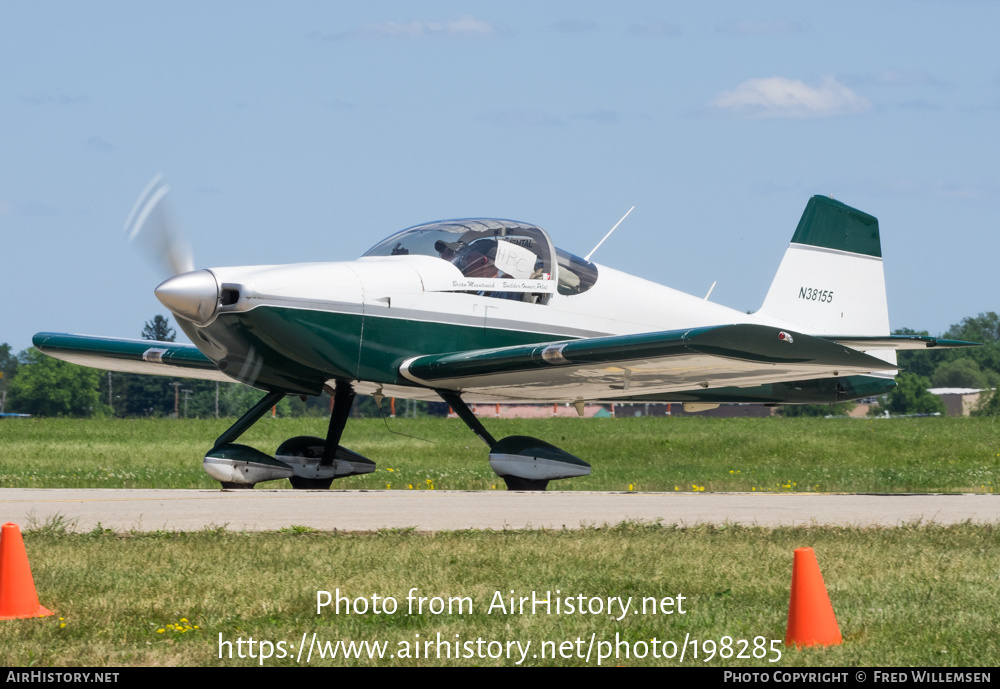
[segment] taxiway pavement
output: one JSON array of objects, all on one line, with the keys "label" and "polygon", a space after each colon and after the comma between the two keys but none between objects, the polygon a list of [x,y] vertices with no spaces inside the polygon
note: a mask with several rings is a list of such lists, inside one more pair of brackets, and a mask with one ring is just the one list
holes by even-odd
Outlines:
[{"label": "taxiway pavement", "polygon": [[59,516],[76,531],[89,531],[98,525],[118,531],[189,531],[222,526],[230,530],[264,531],[299,525],[324,530],[371,531],[387,528],[413,528],[423,531],[475,529],[555,529],[616,524],[628,520],[692,526],[698,524],[734,524],[768,526],[812,525],[895,526],[910,523],[1000,522],[1000,494],[931,495],[889,494],[747,493],[608,493],[569,491],[541,492],[401,490],[382,491],[204,490],[106,489],[0,489],[0,522],[17,522],[22,528],[50,523]]}]

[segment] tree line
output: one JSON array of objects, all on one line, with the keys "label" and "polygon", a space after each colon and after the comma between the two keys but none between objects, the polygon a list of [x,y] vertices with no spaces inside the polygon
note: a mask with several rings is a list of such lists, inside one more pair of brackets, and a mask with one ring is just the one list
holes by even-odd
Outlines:
[{"label": "tree line", "polygon": [[[1000,395],[995,391],[1000,385],[1000,316],[994,312],[986,312],[974,317],[966,317],[960,323],[952,325],[940,338],[980,343],[984,346],[967,348],[902,350],[897,352],[897,360],[901,371],[896,380],[897,386],[870,408],[870,415],[883,415],[886,411],[893,415],[910,414],[945,414],[945,406],[940,396],[927,392],[931,388],[962,388],[983,390],[977,407],[973,409],[972,415],[1000,416]],[[785,416],[843,414],[854,404],[847,402],[834,405],[807,405],[782,407]],[[929,332],[903,328],[894,331],[893,335],[928,336]]]},{"label": "tree line", "polygon": [[[906,350],[898,353],[898,360],[903,371],[897,378],[897,386],[882,404],[882,408],[892,413],[944,413],[944,405],[939,397],[925,392],[929,388],[964,388],[990,391],[982,394],[977,408],[972,411],[974,415],[1000,416],[1000,356],[1000,316],[994,312],[986,312],[974,317],[967,317],[950,328],[942,337],[949,339],[980,343],[984,346],[970,348]],[[893,332],[899,335],[928,335],[927,331],[916,331],[905,328]]]},{"label": "tree line", "polygon": [[[240,416],[262,397],[262,392],[240,384],[102,371],[58,360],[31,348],[14,355],[8,344],[0,344],[0,411],[46,416],[187,417]],[[901,370],[895,389],[872,408],[872,413],[911,414],[945,412],[941,398],[926,391],[932,387],[972,388],[985,390],[974,414],[1000,415],[1000,353],[1000,316],[993,311],[966,318],[951,327],[942,338],[983,343],[981,348],[904,350],[897,353]],[[276,413],[282,416],[328,416],[329,400],[324,397],[287,397],[277,404]],[[173,342],[177,334],[167,319],[159,314],[143,325],[142,339]],[[396,414],[446,413],[446,405],[399,401]],[[789,405],[782,408],[787,416],[829,414],[832,405]],[[352,414],[358,416],[376,416],[380,413],[371,397],[359,397]],[[903,328],[893,332],[898,335],[929,335],[925,332]]]}]

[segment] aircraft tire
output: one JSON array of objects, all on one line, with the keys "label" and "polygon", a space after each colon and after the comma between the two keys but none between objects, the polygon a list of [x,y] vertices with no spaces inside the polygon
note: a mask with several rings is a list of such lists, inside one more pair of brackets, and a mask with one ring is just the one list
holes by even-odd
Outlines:
[{"label": "aircraft tire", "polygon": [[293,476],[289,478],[293,489],[306,490],[319,490],[330,489],[334,477],[322,479],[316,479]]},{"label": "aircraft tire", "polygon": [[545,491],[549,480],[547,479],[528,479],[510,475],[506,475],[501,477],[506,484],[509,491]]}]

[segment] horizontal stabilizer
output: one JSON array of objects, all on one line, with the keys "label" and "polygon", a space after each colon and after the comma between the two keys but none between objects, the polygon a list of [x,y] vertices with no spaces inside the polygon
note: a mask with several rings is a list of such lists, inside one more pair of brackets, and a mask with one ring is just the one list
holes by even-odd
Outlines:
[{"label": "horizontal stabilizer", "polygon": [[957,348],[982,346],[978,343],[923,336],[898,335],[900,336],[824,336],[824,339],[839,343],[860,351],[879,350],[916,350],[930,348]]}]

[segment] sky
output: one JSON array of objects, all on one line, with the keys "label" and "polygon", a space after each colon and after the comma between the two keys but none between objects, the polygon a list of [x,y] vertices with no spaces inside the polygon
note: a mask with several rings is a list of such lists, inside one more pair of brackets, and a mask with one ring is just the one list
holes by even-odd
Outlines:
[{"label": "sky", "polygon": [[138,338],[144,323],[165,310],[152,294],[165,275],[125,240],[124,219],[153,175],[166,176],[174,219],[193,247],[196,267],[352,260],[393,231],[431,220],[464,217],[502,217],[538,224],[564,249],[585,256],[632,205],[636,209],[594,256],[596,262],[701,296],[717,281],[712,300],[746,312],[758,309],[810,195],[823,193],[876,216],[880,222],[891,324],[940,334],[965,317],[1000,309],[1000,1],[803,2],[447,2],[29,2],[0,0],[0,342],[24,350],[38,330]]}]

